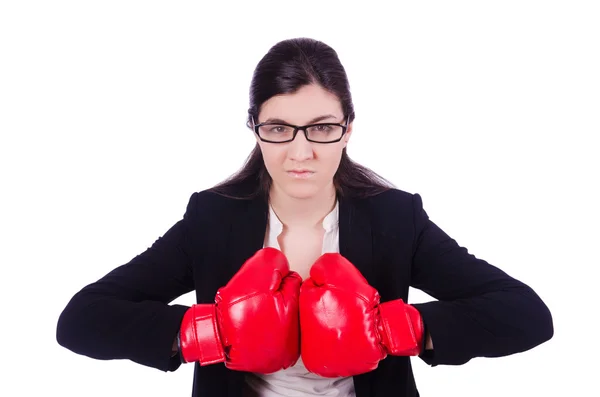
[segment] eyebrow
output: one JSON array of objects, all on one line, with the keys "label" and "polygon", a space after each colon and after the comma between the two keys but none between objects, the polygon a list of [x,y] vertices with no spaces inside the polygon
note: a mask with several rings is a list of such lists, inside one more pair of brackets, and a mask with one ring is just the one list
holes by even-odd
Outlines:
[{"label": "eyebrow", "polygon": [[[330,118],[337,119],[337,117],[333,115],[327,114],[329,115],[322,115],[314,118],[307,123],[310,124],[317,123],[319,122]],[[291,124],[286,121],[278,118],[270,118],[266,120],[262,123],[274,123]]]}]

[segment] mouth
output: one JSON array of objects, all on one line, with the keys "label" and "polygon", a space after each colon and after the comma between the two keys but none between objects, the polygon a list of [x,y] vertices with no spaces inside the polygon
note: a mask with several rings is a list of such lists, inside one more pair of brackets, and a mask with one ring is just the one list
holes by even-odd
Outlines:
[{"label": "mouth", "polygon": [[306,170],[290,170],[292,171],[287,171],[287,174],[294,178],[300,179],[304,179],[309,178],[314,174],[314,171]]}]

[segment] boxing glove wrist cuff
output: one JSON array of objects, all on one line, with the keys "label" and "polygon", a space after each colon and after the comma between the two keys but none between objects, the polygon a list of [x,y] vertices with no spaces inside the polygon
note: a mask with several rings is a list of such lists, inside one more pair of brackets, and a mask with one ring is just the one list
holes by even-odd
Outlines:
[{"label": "boxing glove wrist cuff", "polygon": [[183,362],[192,362],[199,361],[200,365],[207,365],[226,361],[217,323],[216,306],[213,304],[196,304],[186,311],[183,318],[180,331],[180,351]]},{"label": "boxing glove wrist cuff", "polygon": [[379,305],[380,320],[378,327],[383,343],[389,355],[404,356],[416,356],[420,354],[423,345],[424,331],[423,321],[421,316],[417,309],[410,305],[404,303],[401,298],[393,301],[383,303]]}]

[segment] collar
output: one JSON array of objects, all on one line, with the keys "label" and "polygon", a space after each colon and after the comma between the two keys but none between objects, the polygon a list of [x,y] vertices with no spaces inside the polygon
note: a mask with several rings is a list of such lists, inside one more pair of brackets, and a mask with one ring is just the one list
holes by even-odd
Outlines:
[{"label": "collar", "polygon": [[[323,219],[322,224],[326,232],[330,232],[338,227],[339,221],[339,202],[340,201],[336,200],[336,204],[333,210]],[[278,236],[282,231],[283,227],[282,223],[273,209],[271,205],[269,205],[269,229],[276,233]]]}]

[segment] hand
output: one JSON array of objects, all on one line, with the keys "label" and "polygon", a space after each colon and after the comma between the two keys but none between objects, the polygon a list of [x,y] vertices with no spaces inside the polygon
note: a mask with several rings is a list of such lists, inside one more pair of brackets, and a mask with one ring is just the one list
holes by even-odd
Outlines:
[{"label": "hand", "polygon": [[263,248],[248,260],[226,285],[218,290],[214,304],[194,304],[184,315],[180,332],[182,357],[185,362],[199,361],[201,365],[224,362],[228,368],[236,370],[263,373],[270,373],[293,366],[298,359],[300,354],[298,305],[299,291],[302,280],[298,274],[289,270],[289,264],[283,253],[275,248]]},{"label": "hand", "polygon": [[378,362],[388,355],[410,356],[420,354],[423,343],[423,324],[420,313],[412,306],[405,303],[400,299],[381,304],[379,294],[350,262],[339,254],[329,253],[321,256],[311,268],[310,278],[301,285],[300,300],[301,351],[303,363],[309,371],[325,377],[351,376],[371,371],[377,368]]}]

